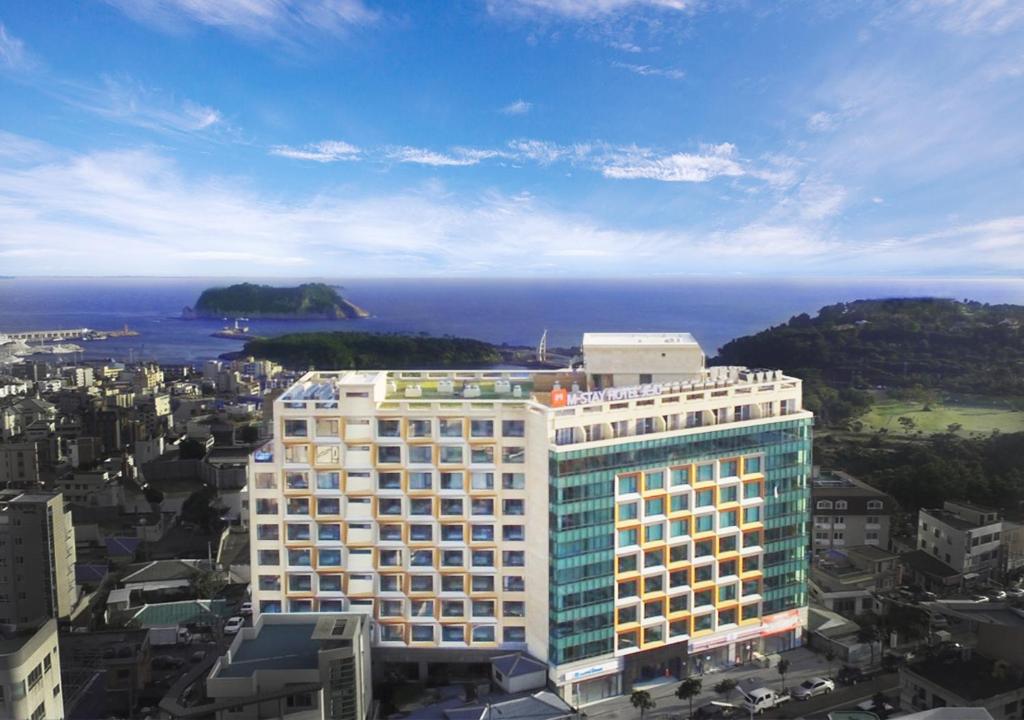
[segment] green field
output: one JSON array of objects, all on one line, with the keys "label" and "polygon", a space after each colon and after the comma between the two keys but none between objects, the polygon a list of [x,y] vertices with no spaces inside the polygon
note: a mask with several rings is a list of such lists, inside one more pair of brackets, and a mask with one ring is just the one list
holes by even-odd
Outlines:
[{"label": "green field", "polygon": [[930,410],[926,411],[922,402],[882,398],[876,401],[869,412],[859,418],[868,433],[884,428],[892,435],[900,436],[908,434],[897,418],[907,417],[913,420],[915,425],[908,435],[914,435],[919,429],[925,434],[945,432],[952,423],[962,425],[959,435],[987,434],[994,430],[1006,433],[1024,431],[1024,412],[1012,410],[1004,400],[975,398],[967,399],[948,398],[930,405]]}]

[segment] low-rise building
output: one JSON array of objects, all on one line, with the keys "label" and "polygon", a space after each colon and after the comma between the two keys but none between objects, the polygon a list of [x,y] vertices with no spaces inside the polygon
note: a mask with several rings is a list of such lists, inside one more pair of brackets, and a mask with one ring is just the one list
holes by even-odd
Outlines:
[{"label": "low-rise building", "polygon": [[880,612],[874,593],[895,589],[900,583],[900,571],[899,556],[874,546],[863,545],[850,547],[842,551],[829,551],[824,555],[817,557],[811,568],[809,578],[809,593],[811,600],[830,610],[850,616],[870,611]]},{"label": "low-rise building", "polygon": [[905,709],[923,710],[941,707],[981,707],[988,711],[995,720],[1018,720],[1024,710],[1024,676],[1020,669],[1002,660],[996,660],[965,650],[963,656],[954,658],[931,656],[900,668],[900,706]]},{"label": "low-rise building", "polygon": [[241,629],[225,655],[214,664],[206,681],[206,693],[215,702],[208,708],[220,720],[253,720],[265,718],[296,718],[326,720],[363,720],[368,717],[372,703],[369,616],[361,613],[295,613],[278,615],[262,614],[253,627]]},{"label": "low-rise building", "polygon": [[812,481],[811,500],[813,523],[812,541],[814,551],[863,545],[870,545],[889,549],[890,518],[895,508],[895,502],[890,496],[845,473],[837,471],[820,472]]},{"label": "low-rise building", "polygon": [[60,642],[63,660],[59,671],[65,678],[64,685],[69,698],[74,698],[79,690],[92,683],[94,674],[99,671],[104,673],[106,712],[113,715],[128,716],[134,712],[140,692],[151,684],[151,649],[149,631],[145,629],[129,629],[86,632],[72,632],[61,635]]},{"label": "low-rise building", "polygon": [[56,620],[50,619],[40,626],[0,632],[0,717],[39,720],[59,719],[64,717],[63,697],[61,687],[61,666]]},{"label": "low-rise building", "polygon": [[961,502],[946,501],[941,509],[919,509],[917,543],[918,549],[927,552],[958,572],[965,581],[988,578],[1000,569],[1002,522],[996,510]]},{"label": "low-rise building", "polygon": [[36,485],[40,479],[37,446],[35,442],[22,441],[18,442],[0,442],[0,488],[27,488]]}]

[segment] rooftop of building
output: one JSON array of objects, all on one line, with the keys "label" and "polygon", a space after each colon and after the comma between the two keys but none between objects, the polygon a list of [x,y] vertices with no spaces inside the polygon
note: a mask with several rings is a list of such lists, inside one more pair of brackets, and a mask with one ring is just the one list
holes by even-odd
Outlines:
[{"label": "rooftop of building", "polygon": [[973,602],[935,601],[920,604],[922,607],[973,622],[997,625],[1024,631],[1024,610],[1011,607],[1002,602],[977,603]]},{"label": "rooftop of building", "polygon": [[308,622],[283,624],[263,624],[254,636],[242,638],[230,661],[222,664],[218,674],[222,677],[248,677],[261,670],[318,669],[318,659],[321,643],[312,637],[317,626],[316,619]]},{"label": "rooftop of building", "polygon": [[906,671],[917,675],[941,687],[945,690],[968,702],[980,701],[1019,689],[1022,681],[1021,670],[975,653],[967,657],[944,658],[940,657],[929,657],[906,666]]},{"label": "rooftop of building", "polygon": [[572,714],[572,708],[551,691],[542,690],[531,694],[525,694],[491,702],[444,710],[444,716],[449,720],[522,720],[552,720]]},{"label": "rooftop of building", "polygon": [[999,513],[999,509],[987,506],[979,505],[965,501],[955,500],[957,501],[946,501],[950,504],[972,511],[985,514]]},{"label": "rooftop of building", "polygon": [[875,496],[884,497],[885,493],[844,472],[836,470],[822,470],[817,477],[812,477],[812,493],[813,497],[850,496]]},{"label": "rooftop of building", "polygon": [[979,524],[947,510],[934,508],[921,508],[920,513],[926,514],[939,521],[957,530],[970,530],[993,524],[990,523]]},{"label": "rooftop of building", "polygon": [[158,560],[128,565],[120,582],[127,584],[158,582],[170,580],[191,580],[205,570],[209,570],[209,563],[204,560],[172,559],[168,560]]},{"label": "rooftop of building", "polygon": [[872,561],[881,561],[898,559],[898,554],[892,553],[877,546],[861,544],[863,545],[857,545],[847,546],[844,550],[847,556],[852,556],[861,558]]},{"label": "rooftop of building", "polygon": [[540,672],[547,672],[547,665],[529,656],[522,653],[513,653],[511,654],[493,657],[491,660],[492,667],[506,676],[513,677]]},{"label": "rooftop of building", "polygon": [[699,344],[692,334],[683,332],[677,333],[650,333],[616,332],[602,333],[587,332],[583,334],[582,344],[584,348],[589,346],[612,347],[622,347],[684,345],[700,348]]},{"label": "rooftop of building", "polygon": [[9,655],[17,652],[27,645],[45,626],[39,627],[33,627],[29,628],[21,627],[13,628],[5,630],[0,630],[0,655]]},{"label": "rooftop of building", "polygon": [[57,492],[31,491],[25,491],[13,489],[0,490],[0,506],[7,505],[29,505],[44,504],[48,503],[61,494]]},{"label": "rooftop of building", "polygon": [[922,550],[918,549],[900,555],[901,561],[916,570],[926,575],[938,578],[946,578],[956,576],[960,574],[957,570],[947,565],[937,558]]}]

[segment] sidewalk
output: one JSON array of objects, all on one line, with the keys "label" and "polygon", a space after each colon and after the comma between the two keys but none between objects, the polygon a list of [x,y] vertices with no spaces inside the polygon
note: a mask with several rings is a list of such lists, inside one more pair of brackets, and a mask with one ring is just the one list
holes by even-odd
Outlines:
[{"label": "sidewalk", "polygon": [[[739,704],[741,699],[738,691],[733,691],[729,697],[723,697],[714,692],[713,687],[724,679],[734,679],[745,689],[753,689],[763,686],[778,690],[781,686],[781,678],[775,666],[768,668],[752,665],[745,665],[725,671],[708,673],[699,678],[703,681],[702,693],[692,701],[694,709],[713,700],[724,701]],[[786,687],[792,687],[811,677],[818,676],[825,677],[828,673],[828,665],[824,658],[805,648],[801,647],[782,653],[781,657],[790,661],[790,668],[786,676]],[[645,720],[688,718],[689,702],[680,700],[674,696],[681,679],[652,687],[645,688],[656,703],[656,707],[645,714]],[[602,720],[630,720],[640,717],[639,711],[631,706],[628,694],[585,706],[581,710],[586,717]],[[836,672],[840,666],[837,662],[832,668]]]}]

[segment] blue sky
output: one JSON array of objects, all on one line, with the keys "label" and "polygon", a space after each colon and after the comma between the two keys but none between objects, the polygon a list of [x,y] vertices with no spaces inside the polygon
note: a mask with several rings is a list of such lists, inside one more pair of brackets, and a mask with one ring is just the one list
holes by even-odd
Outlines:
[{"label": "blue sky", "polygon": [[0,6],[0,275],[146,274],[326,276],[612,276],[685,275],[814,276],[1019,276],[1024,270],[1024,5],[1017,0],[747,0],[474,0],[400,3],[371,0],[54,0]]}]

